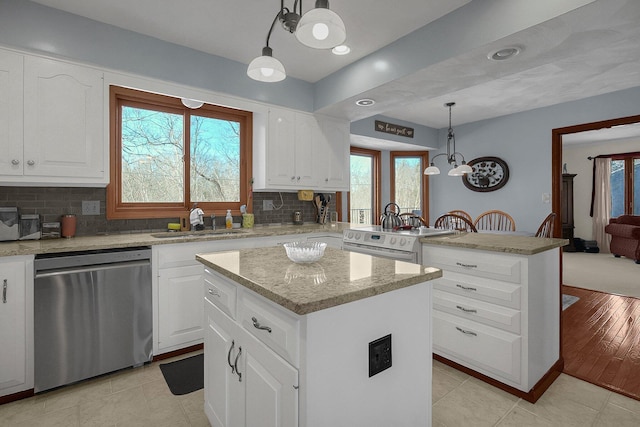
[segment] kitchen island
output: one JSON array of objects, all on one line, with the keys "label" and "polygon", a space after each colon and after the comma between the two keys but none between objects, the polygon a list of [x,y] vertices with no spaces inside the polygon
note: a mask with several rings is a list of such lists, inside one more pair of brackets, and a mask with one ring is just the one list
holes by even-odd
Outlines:
[{"label": "kitchen island", "polygon": [[[201,254],[196,258],[205,265],[205,411],[212,425],[219,426],[388,426],[431,426],[431,280],[442,276],[439,269],[328,248],[320,261],[310,264],[295,264],[288,259],[282,246]],[[387,361],[392,366],[383,369]]]},{"label": "kitchen island", "polygon": [[569,242],[564,239],[540,238],[484,233],[459,233],[452,235],[421,239],[423,246],[423,262],[443,270],[443,277],[433,281],[433,350],[435,358],[530,402],[535,402],[563,370],[560,329],[561,301],[561,287],[560,248]]}]

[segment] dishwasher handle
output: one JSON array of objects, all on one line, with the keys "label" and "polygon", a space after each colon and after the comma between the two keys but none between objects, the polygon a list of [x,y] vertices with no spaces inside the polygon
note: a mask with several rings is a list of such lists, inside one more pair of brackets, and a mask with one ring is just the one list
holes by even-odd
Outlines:
[{"label": "dishwasher handle", "polygon": [[63,268],[47,270],[36,271],[35,275],[35,279],[47,277],[51,277],[63,275],[87,273],[117,269],[122,268],[141,267],[150,266],[150,260],[142,260],[138,261],[132,261],[95,265],[89,265],[70,268],[67,267]]}]

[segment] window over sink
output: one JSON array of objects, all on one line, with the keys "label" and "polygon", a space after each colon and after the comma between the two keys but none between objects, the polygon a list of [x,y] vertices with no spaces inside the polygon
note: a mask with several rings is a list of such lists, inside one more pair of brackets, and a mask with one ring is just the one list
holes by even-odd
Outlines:
[{"label": "window over sink", "polygon": [[107,189],[107,219],[143,218],[162,218],[179,216],[196,204],[207,212],[223,213],[228,209],[239,211],[240,205],[247,204],[250,191],[251,170],[252,112],[205,104],[196,110],[183,106],[181,99],[117,86],[110,87],[110,183]]}]

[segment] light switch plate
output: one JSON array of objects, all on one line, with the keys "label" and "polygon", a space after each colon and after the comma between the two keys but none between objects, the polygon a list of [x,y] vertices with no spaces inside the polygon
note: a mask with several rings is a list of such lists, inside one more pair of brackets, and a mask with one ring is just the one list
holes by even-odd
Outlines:
[{"label": "light switch plate", "polygon": [[100,201],[82,201],[82,215],[100,215]]}]

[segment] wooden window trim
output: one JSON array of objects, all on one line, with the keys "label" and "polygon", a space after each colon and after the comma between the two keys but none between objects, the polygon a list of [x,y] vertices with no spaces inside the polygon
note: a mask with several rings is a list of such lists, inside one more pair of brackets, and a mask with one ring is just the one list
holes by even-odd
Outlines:
[{"label": "wooden window trim", "polygon": [[[380,151],[351,146],[350,149],[350,155],[353,154],[373,157],[373,176],[372,178],[375,188],[373,196],[372,216],[374,224],[379,224],[379,218],[381,214],[381,153]],[[347,221],[351,222],[350,213],[350,192],[347,192]],[[338,200],[342,199],[340,191],[337,195]]]},{"label": "wooden window trim", "polygon": [[[121,203],[121,131],[120,124],[121,112],[119,100],[126,100],[127,105],[146,107],[151,103],[157,110],[185,115],[185,125],[190,120],[191,110],[184,106],[179,98],[162,95],[115,86],[110,86],[110,145],[109,149],[110,159],[110,181],[106,193],[106,219],[174,218],[184,214],[192,208],[188,186],[185,189],[185,201],[181,203]],[[252,211],[252,133],[253,116],[252,112],[206,104],[197,110],[201,113],[213,113],[215,118],[239,121],[242,130],[240,144],[240,202],[213,203],[199,202],[198,206],[208,214],[224,215],[229,208],[233,213],[239,214],[241,205],[246,204],[248,213]],[[185,182],[190,179],[189,162],[184,162],[184,174]],[[184,132],[185,147],[189,147],[190,132]]]},{"label": "wooden window trim", "polygon": [[[429,155],[428,151],[390,151],[390,200],[395,203],[395,159],[405,157],[421,157],[422,168],[426,168],[429,164]],[[429,183],[427,175],[421,174],[422,182],[422,207],[421,205],[422,213],[422,217],[429,223]]]}]

